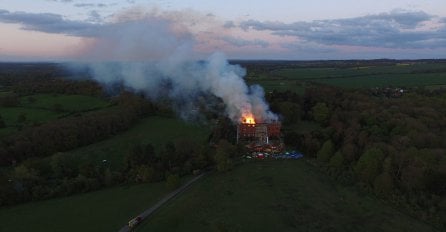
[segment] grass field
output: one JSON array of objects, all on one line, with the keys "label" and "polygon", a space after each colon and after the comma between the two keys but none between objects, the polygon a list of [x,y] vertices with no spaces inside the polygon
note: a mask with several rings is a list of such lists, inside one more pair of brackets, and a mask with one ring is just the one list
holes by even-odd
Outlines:
[{"label": "grass field", "polygon": [[334,184],[328,177],[322,174],[303,160],[295,161],[261,161],[240,166],[228,173],[220,174],[213,174],[203,179],[182,195],[168,204],[159,211],[149,220],[140,226],[138,232],[155,231],[343,231],[435,231],[433,228],[382,203],[376,199],[358,194],[355,190]]},{"label": "grass field", "polygon": [[[0,107],[0,114],[4,121],[7,128],[0,129],[0,137],[6,136],[17,131],[17,126],[25,124],[30,125],[42,123],[53,120],[74,112],[82,112],[100,109],[110,106],[109,102],[100,98],[82,95],[71,95],[49,94],[38,94],[34,95],[26,96],[20,98],[20,104],[16,107]],[[25,121],[19,123],[18,119],[20,115],[25,115]],[[11,94],[11,92],[0,92],[0,96],[2,94]],[[58,104],[60,108],[56,108]]]},{"label": "grass field", "polygon": [[442,85],[446,84],[446,72],[444,73],[435,73],[413,74],[399,74],[385,75],[383,74],[360,77],[333,78],[321,79],[315,80],[315,82],[336,86],[350,88],[361,88],[382,87],[386,87],[390,86],[397,87],[411,87],[422,86],[420,87],[429,86]]},{"label": "grass field", "polygon": [[276,70],[271,72],[270,77],[283,77],[295,79],[309,79],[332,78],[355,77],[385,74],[390,76],[398,74],[408,74],[441,73],[446,73],[446,64],[442,63],[434,64],[425,64],[419,63],[417,64],[404,66],[400,65],[384,66],[350,67],[352,68],[338,68],[334,67],[330,68],[304,68],[286,69],[282,69]]},{"label": "grass field", "polygon": [[39,123],[55,119],[59,116],[63,114],[52,111],[43,109],[36,109],[21,107],[0,107],[0,114],[5,122],[6,126],[14,126],[17,124],[17,120],[18,118],[21,114],[25,115],[26,121],[34,123]]},{"label": "grass field", "polygon": [[258,80],[254,80],[247,82],[251,85],[254,84],[258,84],[264,88],[265,92],[269,92],[274,90],[279,91],[291,91],[302,94],[305,90],[305,83],[301,81],[291,80],[282,80],[264,79],[260,79]]},{"label": "grass field", "polygon": [[107,101],[96,97],[81,95],[71,95],[49,94],[38,94],[36,95],[26,96],[21,98],[21,106],[29,108],[38,108],[43,109],[54,110],[56,103],[60,105],[62,111],[77,112],[86,111],[94,109],[105,108],[111,104]]},{"label": "grass field", "polygon": [[294,91],[299,93],[303,92],[304,87],[306,82],[315,82],[342,87],[353,88],[390,87],[388,86],[399,87],[413,87],[417,86],[422,87],[433,88],[446,85],[446,64],[442,63],[420,63],[411,65],[375,66],[344,68],[304,68],[280,69],[272,71],[267,75],[258,76],[257,78],[253,77],[249,79],[249,83],[256,83],[262,85],[268,92],[274,89],[279,91],[288,90]]},{"label": "grass field", "polygon": [[0,208],[0,231],[4,232],[57,231],[71,232],[88,231],[117,231],[131,219],[168,193],[167,189],[164,182],[150,184],[136,185],[125,187],[118,187],[69,197],[24,204],[8,208]]},{"label": "grass field", "polygon": [[127,131],[106,140],[87,146],[79,148],[63,154],[75,157],[75,160],[80,162],[83,160],[93,160],[99,163],[104,159],[108,160],[112,168],[120,168],[126,152],[130,150],[133,145],[138,144],[146,144],[151,143],[157,150],[167,142],[180,138],[189,138],[198,141],[205,141],[210,132],[208,128],[198,126],[186,123],[179,119],[155,116],[144,119]]}]

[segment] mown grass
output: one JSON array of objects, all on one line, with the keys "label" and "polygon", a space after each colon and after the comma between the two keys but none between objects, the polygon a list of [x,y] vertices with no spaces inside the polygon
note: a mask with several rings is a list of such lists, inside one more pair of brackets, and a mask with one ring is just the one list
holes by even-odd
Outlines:
[{"label": "mown grass", "polygon": [[288,161],[260,161],[240,166],[228,173],[212,174],[192,186],[190,190],[171,202],[160,210],[137,230],[141,232],[148,231],[343,231],[435,231],[433,228],[384,204],[373,197],[361,195],[353,189],[335,184],[326,176],[302,160]]},{"label": "mown grass", "polygon": [[114,169],[118,169],[122,167],[125,154],[136,144],[152,144],[157,152],[168,142],[177,139],[184,138],[194,140],[200,142],[204,142],[208,137],[210,132],[208,128],[187,123],[179,119],[156,116],[152,116],[144,119],[127,131],[117,135],[109,139],[83,147],[74,150],[69,152],[65,152],[64,155],[73,156],[75,160],[81,162],[85,160],[90,161],[92,160],[100,164],[103,159],[108,160],[109,165]]},{"label": "mown grass", "polygon": [[82,231],[117,231],[131,219],[153,204],[169,192],[164,182],[156,183],[119,187],[68,197],[25,204],[7,208],[0,208],[0,231],[10,232],[53,231],[77,232]]}]

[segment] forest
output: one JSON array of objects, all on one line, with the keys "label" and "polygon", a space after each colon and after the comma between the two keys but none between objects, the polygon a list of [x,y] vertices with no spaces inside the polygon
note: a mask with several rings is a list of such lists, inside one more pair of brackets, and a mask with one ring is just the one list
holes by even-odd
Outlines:
[{"label": "forest", "polygon": [[[302,97],[292,92],[272,93],[269,97],[272,107],[283,115],[286,130],[284,140],[286,144],[302,151],[315,164],[339,182],[356,186],[360,189],[414,212],[417,216],[434,221],[438,224],[444,223],[446,214],[446,129],[446,90],[428,91],[421,89],[409,89],[400,97],[394,97],[383,94],[377,94],[375,90],[347,90],[329,86],[319,86],[307,89]],[[316,123],[310,129],[299,126],[310,122]]]}]

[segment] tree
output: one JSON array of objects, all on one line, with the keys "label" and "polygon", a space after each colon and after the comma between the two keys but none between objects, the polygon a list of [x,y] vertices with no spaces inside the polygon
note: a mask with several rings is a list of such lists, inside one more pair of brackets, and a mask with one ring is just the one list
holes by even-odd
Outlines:
[{"label": "tree", "polygon": [[407,157],[408,157],[408,161],[401,171],[401,181],[404,187],[408,190],[422,190],[427,186],[428,182],[428,173],[433,173],[434,167],[437,162],[435,157],[429,150],[423,149],[420,150],[414,147],[412,147],[404,151]]},{"label": "tree", "polygon": [[54,177],[59,178],[67,178],[74,177],[78,175],[78,171],[75,160],[71,156],[63,154],[64,153],[56,153],[51,157],[50,162],[51,169],[54,176]]},{"label": "tree", "polygon": [[333,157],[332,156],[329,162],[329,166],[336,169],[337,170],[342,170],[342,169],[344,165],[344,158],[342,153],[338,151],[338,152],[335,153]]},{"label": "tree", "polygon": [[357,154],[355,145],[353,143],[347,142],[349,143],[344,144],[342,148],[342,153],[344,156],[347,163],[351,163],[357,160]]},{"label": "tree", "polygon": [[136,181],[139,182],[150,182],[154,180],[155,175],[155,171],[152,167],[145,165],[141,165],[143,166],[138,167],[136,173]]},{"label": "tree", "polygon": [[30,169],[24,165],[20,165],[16,167],[15,167],[12,175],[15,180],[24,181],[32,181],[37,179],[38,178],[38,174],[36,170],[32,169]]},{"label": "tree", "polygon": [[230,159],[230,155],[224,148],[219,146],[217,149],[215,156],[215,160],[217,165],[217,170],[221,172],[227,171],[231,169],[232,169],[232,160]]},{"label": "tree", "polygon": [[393,192],[394,192],[395,185],[394,187],[394,181],[390,173],[383,171],[385,172],[383,172],[375,178],[373,185],[374,189],[374,191],[377,195],[381,195],[388,196]]},{"label": "tree", "polygon": [[382,161],[385,157],[384,153],[378,148],[374,147],[368,149],[359,159],[357,163],[354,168],[355,173],[356,173],[361,181],[365,183],[373,184],[374,179],[378,176],[381,171]]},{"label": "tree", "polygon": [[284,118],[284,124],[291,124],[295,123],[299,121],[302,113],[300,112],[300,108],[298,104],[291,102],[287,102],[289,101],[285,102],[281,102],[278,104],[280,113]]},{"label": "tree", "polygon": [[321,149],[318,151],[317,156],[317,160],[321,162],[328,162],[333,154],[335,150],[333,142],[331,140],[327,140],[323,145]]},{"label": "tree", "polygon": [[149,164],[155,160],[156,158],[154,149],[152,145],[150,144],[145,145],[147,146],[140,145],[142,144],[138,144],[133,146],[131,150],[126,154],[125,158],[125,162],[128,168],[132,168],[140,166]]},{"label": "tree", "polygon": [[327,103],[317,103],[312,109],[313,117],[315,121],[321,124],[325,124],[328,122],[329,114],[329,109],[326,104]]}]

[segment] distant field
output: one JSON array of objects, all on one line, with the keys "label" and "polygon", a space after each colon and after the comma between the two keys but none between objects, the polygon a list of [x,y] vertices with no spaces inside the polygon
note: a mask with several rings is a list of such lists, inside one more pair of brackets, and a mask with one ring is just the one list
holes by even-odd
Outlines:
[{"label": "distant field", "polygon": [[362,77],[335,78],[321,79],[314,81],[317,82],[341,87],[352,88],[359,88],[382,87],[386,87],[390,86],[397,87],[411,87],[422,86],[420,87],[429,86],[442,85],[446,84],[446,72],[444,73],[437,73],[415,74],[402,74],[382,75],[384,74],[377,75],[373,75]]},{"label": "distant field", "polygon": [[402,87],[429,86],[429,88],[433,88],[446,85],[446,64],[442,63],[426,63],[428,64],[418,63],[419,64],[384,66],[364,66],[349,68],[304,68],[282,69],[271,71],[268,75],[264,74],[260,77],[256,78],[250,78],[250,83],[257,83],[261,85],[270,92],[273,89],[280,90],[288,90],[300,92],[305,82],[315,82],[342,87],[355,88],[388,87],[386,86]]},{"label": "distant field", "polygon": [[[92,110],[101,109],[109,106],[111,104],[107,101],[96,97],[81,95],[42,94],[38,94],[22,97],[21,97],[19,106],[15,107],[0,107],[0,113],[7,127],[0,129],[0,137],[8,135],[17,131],[18,124],[26,125],[30,125],[42,123],[59,118],[59,117],[75,112],[82,112]],[[25,121],[19,123],[18,119],[20,115],[24,115]],[[0,95],[4,95],[11,94],[11,92],[0,92]]]},{"label": "distant field", "polygon": [[317,171],[303,160],[295,161],[266,161],[251,163],[240,166],[228,173],[216,174],[206,177],[195,184],[186,192],[165,206],[149,220],[143,224],[137,231],[141,232],[156,231],[343,231],[435,231],[433,228],[382,203],[376,199],[358,194],[355,190],[334,184],[332,180]]},{"label": "distant field", "polygon": [[25,107],[32,108],[41,108],[43,109],[54,110],[56,104],[60,104],[62,112],[63,111],[78,112],[107,107],[110,103],[102,99],[96,97],[81,95],[71,95],[49,94],[36,94],[38,95],[26,96],[21,98],[21,105]]},{"label": "distant field", "polygon": [[88,231],[109,231],[113,232],[117,231],[131,219],[168,193],[167,189],[164,182],[150,184],[136,185],[125,187],[119,187],[63,198],[55,199],[20,205],[8,208],[0,208],[0,231],[4,232],[57,231],[71,232]]},{"label": "distant field", "polygon": [[305,89],[305,86],[303,82],[294,80],[281,80],[263,79],[259,79],[261,80],[256,80],[248,81],[249,84],[258,84],[262,86],[266,92],[269,92],[274,90],[279,91],[290,91],[299,93],[303,93]]},{"label": "distant field", "polygon": [[210,132],[208,128],[201,127],[184,122],[179,119],[154,116],[144,119],[127,131],[117,135],[109,139],[64,153],[65,155],[75,157],[75,160],[81,161],[84,160],[93,160],[100,162],[104,159],[109,160],[110,164],[113,168],[120,168],[126,153],[134,144],[146,144],[150,143],[158,150],[168,141],[173,141],[178,138],[189,138],[196,141],[205,141]]},{"label": "distant field", "polygon": [[36,109],[21,107],[0,107],[0,114],[5,122],[6,126],[13,126],[17,124],[17,120],[19,116],[23,114],[28,122],[37,123],[39,123],[54,119],[63,114],[52,111],[43,109]]}]

